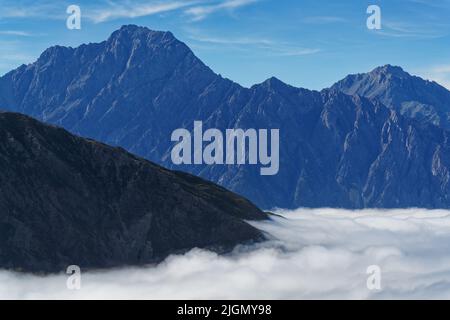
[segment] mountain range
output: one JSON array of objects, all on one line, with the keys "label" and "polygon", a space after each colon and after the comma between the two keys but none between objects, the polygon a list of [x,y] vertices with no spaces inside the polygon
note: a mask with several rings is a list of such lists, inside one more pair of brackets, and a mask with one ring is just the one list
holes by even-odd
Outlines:
[{"label": "mountain range", "polygon": [[[116,31],[105,41],[73,48],[57,46],[49,48],[33,64],[23,65],[0,78],[0,108],[29,115],[45,122],[61,126],[75,134],[120,147],[170,169],[185,171],[217,183],[246,197],[259,206],[268,209],[276,207],[291,208],[301,207],[386,208],[411,207],[450,208],[450,151],[449,132],[450,92],[436,83],[412,76],[398,67],[387,65],[365,74],[351,75],[329,88],[319,92],[290,86],[275,78],[271,78],[250,88],[246,88],[215,73],[194,55],[192,51],[169,32],[152,31],[144,27],[128,25]],[[260,176],[258,167],[247,165],[173,165],[170,155],[174,143],[170,140],[172,132],[179,128],[193,129],[193,121],[202,121],[205,128],[229,129],[233,128],[280,129],[280,169],[276,176]]]},{"label": "mountain range", "polygon": [[0,268],[30,272],[60,272],[74,264],[86,269],[148,264],[160,261],[171,254],[184,252],[193,248],[207,248],[221,253],[230,250],[239,244],[263,240],[265,236],[245,221],[268,219],[267,215],[245,199],[218,186],[186,173],[173,172],[131,154],[120,148],[116,148],[75,136],[60,128],[46,125],[21,114],[0,112]]},{"label": "mountain range", "polygon": [[382,102],[386,106],[394,110],[407,117],[415,119],[421,122],[431,123],[435,125],[446,129],[450,129],[450,91],[436,83],[424,80],[416,76],[412,76],[399,67],[387,65],[378,68],[367,74],[350,75],[345,78],[334,85],[333,88],[350,95],[358,95]]}]

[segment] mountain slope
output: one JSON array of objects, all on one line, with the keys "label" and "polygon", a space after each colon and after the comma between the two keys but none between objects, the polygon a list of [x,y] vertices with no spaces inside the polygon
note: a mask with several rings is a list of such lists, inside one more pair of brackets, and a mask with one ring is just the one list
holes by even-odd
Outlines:
[{"label": "mountain slope", "polygon": [[[433,126],[434,121],[420,121],[420,116],[412,117],[391,106],[384,106],[380,100],[346,95],[340,87],[319,92],[292,87],[275,78],[271,79],[247,89],[214,73],[199,60],[186,45],[174,38],[172,34],[135,26],[124,26],[104,42],[72,48],[54,47],[49,49],[33,64],[21,67],[0,78],[0,108],[29,114],[48,122],[62,126],[77,134],[121,147],[166,167],[189,172],[215,182],[250,199],[262,208],[331,207],[359,208],[372,207],[407,207],[450,208],[448,177],[448,135],[440,128]],[[260,176],[259,166],[243,165],[173,165],[170,155],[173,144],[170,140],[173,131],[184,127],[192,132],[194,121],[203,121],[204,130],[216,128],[222,131],[233,128],[280,129],[280,171],[275,176]],[[402,70],[386,70],[394,77],[407,77]],[[425,95],[418,89],[414,89],[419,99]],[[442,91],[442,101],[447,101],[446,93]]]},{"label": "mountain slope", "polygon": [[220,187],[185,173],[172,172],[134,156],[122,150],[74,136],[62,129],[44,125],[33,119],[15,113],[0,113],[0,267],[29,271],[60,272],[73,263],[85,268],[99,268],[126,265],[136,265],[158,261],[169,254],[197,247],[206,247],[217,250],[227,250],[242,242],[264,239],[262,234],[244,221],[266,219],[266,215],[246,200]]},{"label": "mountain slope", "polygon": [[399,67],[387,65],[382,67],[377,68],[370,72],[365,74],[349,75],[344,79],[335,84],[332,88],[351,95],[355,94],[380,101],[387,106],[408,117],[439,126],[445,129],[450,129],[450,91],[435,82],[430,82],[409,74]]}]

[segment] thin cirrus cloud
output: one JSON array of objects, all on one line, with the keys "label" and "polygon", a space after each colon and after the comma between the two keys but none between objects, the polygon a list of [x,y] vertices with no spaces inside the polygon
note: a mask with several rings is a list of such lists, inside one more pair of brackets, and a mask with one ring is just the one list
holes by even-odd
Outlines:
[{"label": "thin cirrus cloud", "polygon": [[310,48],[297,48],[281,47],[277,49],[279,50],[274,50],[274,54],[280,56],[290,57],[297,56],[311,55],[314,54],[321,52],[321,50],[320,49]]},{"label": "thin cirrus cloud", "polygon": [[2,48],[0,51],[0,75],[10,70],[12,65],[16,66],[32,61],[34,57],[26,52],[29,51],[24,49],[22,42],[15,40],[0,40],[0,47]]},{"label": "thin cirrus cloud", "polygon": [[217,37],[195,36],[190,36],[190,39],[200,42],[204,42],[213,44],[230,45],[271,45],[276,44],[271,40],[266,39],[248,38],[223,38]]},{"label": "thin cirrus cloud", "polygon": [[416,72],[419,74],[424,78],[434,81],[445,87],[450,90],[450,64],[444,65],[446,64],[442,65],[439,65],[430,67],[425,70]]},{"label": "thin cirrus cloud", "polygon": [[32,18],[43,19],[60,20],[66,18],[66,12],[65,10],[67,6],[63,3],[52,1],[48,1],[44,0],[38,2],[29,0],[25,0],[19,5],[12,1],[6,1],[2,6],[2,10],[0,10],[0,18],[5,19],[25,19]]},{"label": "thin cirrus cloud", "polygon": [[427,0],[409,0],[414,3],[437,8],[449,8],[450,6],[450,0],[431,1]]},{"label": "thin cirrus cloud", "polygon": [[231,10],[257,2],[261,0],[223,0],[219,1],[211,0],[180,0],[178,1],[160,1],[146,2],[138,1],[114,2],[110,1],[107,5],[100,7],[87,10],[86,17],[95,23],[99,23],[122,18],[136,18],[176,11],[181,11],[192,17],[192,21],[199,21],[216,12],[224,10]]},{"label": "thin cirrus cloud", "polygon": [[349,21],[345,18],[337,16],[311,16],[303,19],[302,22],[308,24],[327,24],[342,23],[347,22]]},{"label": "thin cirrus cloud", "polygon": [[190,37],[190,39],[196,42],[204,43],[212,45],[218,45],[221,49],[225,46],[234,49],[249,50],[254,49],[258,49],[265,54],[273,56],[286,56],[284,57],[301,56],[315,54],[321,52],[321,50],[317,48],[306,48],[284,42],[280,42],[265,38],[238,37],[232,38],[206,36],[193,33]]},{"label": "thin cirrus cloud", "polygon": [[261,0],[227,0],[223,1],[210,5],[205,5],[197,6],[187,9],[186,13],[192,16],[194,21],[198,21],[204,19],[211,14],[219,11],[228,10],[232,10],[255,3]]},{"label": "thin cirrus cloud", "polygon": [[[261,1],[259,0],[173,0],[167,1],[157,0],[145,1],[141,0],[137,1],[104,1],[101,5],[93,4],[80,5],[84,16],[95,23],[99,23],[117,19],[126,18],[130,19],[170,12],[179,11],[192,17],[194,21],[201,20],[214,13],[226,10],[231,11],[240,7],[246,6]],[[58,19],[66,19],[65,7],[70,3],[58,3],[46,1],[37,2],[26,0],[19,6],[13,3],[5,3],[0,13],[0,18],[35,18]]]},{"label": "thin cirrus cloud", "polygon": [[17,36],[28,37],[33,36],[33,34],[29,32],[24,31],[12,30],[0,30],[0,35],[6,35]]},{"label": "thin cirrus cloud", "polygon": [[158,14],[177,10],[191,6],[199,1],[179,1],[169,2],[165,2],[135,3],[128,2],[119,4],[120,3],[110,2],[108,6],[88,11],[86,16],[95,23],[99,23],[111,20],[123,18],[136,18]]},{"label": "thin cirrus cloud", "polygon": [[405,21],[401,21],[383,20],[381,30],[377,30],[377,34],[387,37],[402,38],[429,39],[433,39],[440,38],[448,34],[448,29],[449,25],[445,23],[444,24],[435,22],[426,24],[421,24],[413,23]]}]

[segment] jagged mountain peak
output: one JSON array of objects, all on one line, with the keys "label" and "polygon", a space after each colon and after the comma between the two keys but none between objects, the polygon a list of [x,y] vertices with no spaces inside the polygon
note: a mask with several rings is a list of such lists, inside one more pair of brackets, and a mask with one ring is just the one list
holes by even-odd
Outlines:
[{"label": "jagged mountain peak", "polygon": [[113,32],[107,41],[113,41],[119,39],[124,40],[145,39],[151,42],[164,41],[168,42],[169,41],[178,41],[172,33],[168,31],[157,31],[148,28],[131,24],[129,25],[124,25],[119,29]]},{"label": "jagged mountain peak", "polygon": [[252,89],[262,89],[268,91],[274,92],[287,89],[298,89],[287,84],[281,80],[274,76],[273,76],[260,83],[253,86],[252,85]]},{"label": "jagged mountain peak", "polygon": [[411,77],[411,75],[405,71],[399,66],[395,66],[388,64],[386,64],[386,65],[378,67],[371,71],[369,74],[374,75],[387,75],[392,77],[403,78]]},{"label": "jagged mountain peak", "polygon": [[68,47],[59,45],[55,45],[48,48],[42,52],[37,61],[38,62],[46,61],[50,60],[63,56],[67,54],[71,54],[74,50],[72,47]]},{"label": "jagged mountain peak", "polygon": [[112,34],[125,32],[130,33],[135,33],[139,31],[144,32],[163,32],[161,31],[156,31],[144,26],[140,26],[133,24],[129,24],[127,25],[123,25],[117,30]]},{"label": "jagged mountain peak", "polygon": [[[417,190],[401,193],[402,199],[389,198],[391,185],[405,189],[419,187],[418,180],[404,174],[386,182],[384,172],[393,169],[394,163],[408,163],[412,170],[432,179],[431,164],[413,163],[414,158],[407,160],[409,150],[403,149],[413,140],[417,142],[415,155],[429,161],[430,152],[424,150],[422,146],[441,145],[440,134],[418,141],[416,136],[408,136],[409,118],[450,129],[450,92],[435,84],[410,75],[399,67],[388,65],[377,68],[369,73],[349,76],[328,90],[317,92],[290,86],[274,77],[247,89],[217,75],[197,58],[188,47],[170,34],[132,25],[122,27],[105,42],[80,46],[72,51],[53,49],[61,52],[54,64],[42,63],[20,68],[0,78],[0,108],[24,113],[63,127],[79,135],[122,147],[134,153],[169,167],[199,175],[246,196],[265,208],[309,206],[337,206],[354,207],[377,206],[449,206],[450,201],[435,191],[445,189],[446,185],[440,180],[426,185],[432,197]],[[259,176],[258,166],[177,166],[170,161],[172,144],[170,138],[173,131],[180,128],[191,129],[194,122],[202,120],[205,128],[216,128],[223,131],[229,128],[280,128],[280,173],[270,178]],[[398,115],[399,122],[391,120],[391,114]],[[384,152],[387,144],[392,144],[389,154]],[[392,163],[393,158],[401,160]]]},{"label": "jagged mountain peak", "polygon": [[[195,57],[191,50],[187,45],[180,41],[169,31],[156,31],[145,27],[134,25],[123,25],[121,28],[113,32],[107,40],[97,43],[83,44],[75,48],[58,45],[50,47],[43,52],[35,63],[29,65],[31,67],[36,64],[45,65],[56,62],[61,58],[66,62],[71,64],[90,63],[100,60],[104,61],[107,54],[112,53],[115,60],[119,60],[123,62],[135,59],[143,59],[147,56],[152,56],[157,55],[167,60],[176,58],[190,54]],[[169,63],[173,63],[173,61],[165,61]],[[97,58],[103,55],[102,59]]]},{"label": "jagged mountain peak", "polygon": [[263,82],[262,85],[265,86],[274,88],[279,87],[285,87],[289,85],[274,76],[273,76]]},{"label": "jagged mountain peak", "polygon": [[360,74],[350,75],[335,84],[332,89],[341,91],[350,95],[358,95],[366,97],[370,99],[379,101],[388,107],[399,112],[401,114],[424,123],[430,123],[441,127],[445,129],[450,129],[450,91],[435,82],[431,82],[410,74],[398,66],[386,65],[376,68],[371,72]]},{"label": "jagged mountain peak", "polygon": [[[45,50],[35,63],[19,68],[0,78],[0,82],[5,81],[21,82],[16,91],[9,88],[0,88],[0,108],[22,112],[46,121],[54,122],[66,127],[66,121],[81,120],[87,117],[100,122],[106,110],[97,105],[116,99],[123,100],[133,88],[141,88],[142,92],[133,103],[140,104],[142,108],[149,108],[158,94],[166,94],[163,89],[166,83],[178,82],[178,87],[169,90],[184,90],[180,85],[181,81],[188,87],[203,86],[220,78],[199,60],[186,44],[176,39],[171,32],[156,31],[134,25],[126,25],[111,34],[107,41],[85,44],[75,48],[60,46],[54,46]],[[98,103],[89,106],[84,100],[95,97]],[[88,134],[83,130],[75,129],[76,133],[91,137],[96,135]],[[10,108],[17,103],[13,101],[24,101],[18,109]],[[129,121],[136,115],[129,113],[125,116]],[[73,112],[69,119],[62,113]],[[122,103],[116,108],[125,108]],[[71,100],[70,106],[64,103]],[[110,108],[115,106],[109,102]]]},{"label": "jagged mountain peak", "polygon": [[390,83],[397,80],[406,80],[416,78],[407,72],[400,66],[396,66],[389,64],[377,67],[370,71],[365,73],[361,73],[351,74],[347,76],[343,79],[331,87],[336,88],[343,85],[347,86],[353,86],[362,82],[381,83],[385,84]]}]

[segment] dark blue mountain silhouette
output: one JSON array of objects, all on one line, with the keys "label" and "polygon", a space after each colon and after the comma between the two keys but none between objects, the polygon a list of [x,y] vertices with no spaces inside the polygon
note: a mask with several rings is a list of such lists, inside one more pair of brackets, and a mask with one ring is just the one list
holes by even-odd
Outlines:
[{"label": "dark blue mountain silhouette", "polygon": [[266,239],[265,235],[245,221],[267,219],[268,215],[262,212],[247,200],[209,182],[185,173],[170,171],[131,154],[120,148],[114,148],[98,142],[77,137],[58,127],[45,125],[34,119],[17,113],[0,112],[0,268],[33,272],[61,272],[74,263],[85,269],[140,265],[159,262],[171,254],[183,253],[194,248],[206,248],[221,253],[230,252],[237,244],[252,243]]},{"label": "dark blue mountain silhouette", "polygon": [[351,95],[359,95],[380,101],[388,107],[408,117],[424,122],[431,123],[446,129],[450,129],[450,91],[435,82],[427,81],[418,77],[410,75],[399,67],[388,65],[374,69],[371,73],[354,75],[350,75],[337,83],[332,87],[335,89]]},{"label": "dark blue mountain silhouette", "polygon": [[[53,47],[45,51],[35,63],[22,66],[0,78],[0,108],[27,114],[50,123],[60,125],[74,133],[124,147],[129,151],[168,167],[186,171],[208,179],[245,196],[263,208],[282,207],[340,207],[353,208],[376,207],[405,207],[450,208],[450,145],[445,118],[450,103],[449,92],[440,86],[409,75],[398,67],[382,67],[367,75],[352,76],[332,88],[320,92],[292,87],[274,78],[247,89],[216,74],[198,59],[188,47],[168,32],[157,32],[138,26],[124,26],[103,43],[84,45],[77,48]],[[172,130],[182,127],[191,129],[195,120],[204,121],[204,128],[231,128],[280,129],[280,170],[277,176],[260,176],[258,166],[174,166],[170,159]]]}]

